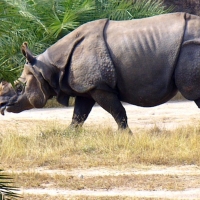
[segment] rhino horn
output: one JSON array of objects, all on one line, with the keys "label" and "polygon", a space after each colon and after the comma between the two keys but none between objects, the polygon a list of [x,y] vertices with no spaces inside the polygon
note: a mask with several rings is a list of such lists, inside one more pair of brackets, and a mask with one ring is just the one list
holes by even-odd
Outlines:
[{"label": "rhino horn", "polygon": [[21,50],[23,54],[26,58],[29,63],[33,64],[35,62],[35,58],[31,52],[28,47],[28,43],[26,42],[24,42],[21,47]]}]

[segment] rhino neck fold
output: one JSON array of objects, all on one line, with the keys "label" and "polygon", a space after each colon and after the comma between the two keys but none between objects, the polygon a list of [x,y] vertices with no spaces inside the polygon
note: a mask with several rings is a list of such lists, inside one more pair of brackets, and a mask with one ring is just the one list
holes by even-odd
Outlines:
[{"label": "rhino neck fold", "polygon": [[54,93],[53,96],[55,96],[60,92],[59,81],[59,74],[60,72],[57,67],[53,65],[50,61],[49,55],[48,54],[46,50],[45,52],[38,57],[38,62],[37,69],[43,78],[49,86],[53,92]]}]

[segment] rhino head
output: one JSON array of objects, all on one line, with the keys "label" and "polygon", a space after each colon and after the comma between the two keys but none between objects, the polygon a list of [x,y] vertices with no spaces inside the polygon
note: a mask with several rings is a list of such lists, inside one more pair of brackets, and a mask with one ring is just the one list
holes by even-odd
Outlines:
[{"label": "rhino head", "polygon": [[[9,112],[18,113],[22,111],[27,110],[34,108],[40,108],[44,107],[48,99],[49,99],[53,96],[54,96],[53,92],[47,81],[45,81],[45,80],[37,67],[37,63],[40,62],[40,67],[42,64],[42,59],[40,59],[32,55],[31,51],[28,48],[27,43],[23,43],[22,48],[22,52],[25,57],[26,57],[26,61],[21,77],[16,81],[15,82],[14,86],[10,83],[4,81],[0,83],[0,110],[2,115],[4,115],[5,110]],[[43,65],[45,65],[44,62]]]}]

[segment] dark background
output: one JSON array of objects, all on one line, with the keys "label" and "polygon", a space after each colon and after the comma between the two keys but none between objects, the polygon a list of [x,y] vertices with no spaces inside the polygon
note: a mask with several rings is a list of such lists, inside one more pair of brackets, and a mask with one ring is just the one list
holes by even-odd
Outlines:
[{"label": "dark background", "polygon": [[200,0],[164,0],[164,4],[168,7],[171,6],[175,7],[174,9],[175,13],[177,11],[187,12],[193,14],[199,15],[200,17]]}]

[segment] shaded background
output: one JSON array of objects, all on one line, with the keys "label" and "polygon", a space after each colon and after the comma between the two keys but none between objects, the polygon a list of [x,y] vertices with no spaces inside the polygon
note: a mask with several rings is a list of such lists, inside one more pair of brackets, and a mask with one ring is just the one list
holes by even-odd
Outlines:
[{"label": "shaded background", "polygon": [[164,4],[168,7],[171,6],[175,7],[174,8],[175,13],[176,11],[189,12],[187,13],[195,14],[200,16],[200,0],[164,0]]}]

